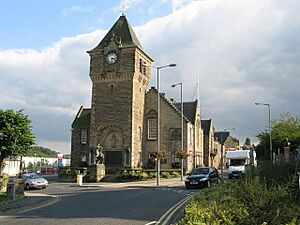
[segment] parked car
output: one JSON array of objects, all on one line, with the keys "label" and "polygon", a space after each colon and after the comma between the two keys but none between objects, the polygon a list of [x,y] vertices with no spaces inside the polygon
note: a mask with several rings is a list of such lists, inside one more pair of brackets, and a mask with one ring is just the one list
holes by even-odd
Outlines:
[{"label": "parked car", "polygon": [[56,174],[57,172],[57,168],[55,167],[42,167],[40,171],[41,174]]},{"label": "parked car", "polygon": [[193,187],[197,188],[206,187],[210,187],[212,183],[216,183],[220,182],[220,179],[219,174],[217,169],[213,167],[198,167],[193,170],[185,180],[185,184],[186,188],[193,188]]},{"label": "parked car", "polygon": [[30,190],[28,189],[35,188],[46,188],[48,185],[48,181],[45,179],[34,173],[25,173],[27,174],[22,174],[22,176],[24,180],[25,189]]}]

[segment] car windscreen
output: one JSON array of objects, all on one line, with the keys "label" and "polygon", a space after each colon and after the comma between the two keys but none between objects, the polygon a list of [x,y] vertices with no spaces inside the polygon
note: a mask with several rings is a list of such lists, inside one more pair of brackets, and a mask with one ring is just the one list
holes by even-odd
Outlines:
[{"label": "car windscreen", "polygon": [[38,179],[41,178],[37,175],[30,175],[30,179]]},{"label": "car windscreen", "polygon": [[246,163],[244,159],[231,159],[230,162],[231,167],[232,166],[236,166],[245,165],[245,163]]},{"label": "car windscreen", "polygon": [[208,174],[209,172],[209,168],[198,168],[194,169],[192,173],[193,175],[204,174]]}]

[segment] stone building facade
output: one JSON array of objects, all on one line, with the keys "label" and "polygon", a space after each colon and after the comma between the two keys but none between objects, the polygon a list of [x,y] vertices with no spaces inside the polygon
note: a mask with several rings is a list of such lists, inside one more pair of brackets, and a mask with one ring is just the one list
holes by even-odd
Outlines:
[{"label": "stone building facade", "polygon": [[[122,15],[116,22],[97,47],[87,52],[90,56],[90,77],[92,81],[92,93],[91,108],[80,108],[72,124],[71,157],[71,167],[84,167],[95,163],[94,155],[97,145],[101,145],[104,152],[104,163],[107,168],[136,168],[147,165],[152,152],[156,150],[157,142],[157,91],[154,87],[147,91],[150,78],[150,66],[153,61],[145,52],[124,15]],[[161,168],[175,168],[178,161],[174,153],[181,148],[181,110],[177,103],[173,102],[161,94],[160,98],[161,110],[160,130],[161,136],[161,150],[166,151],[166,158],[161,160]],[[190,155],[184,162],[185,170],[191,170],[193,166],[200,164],[203,157],[203,142],[199,108],[197,101],[184,103],[184,148]]]},{"label": "stone building facade", "polygon": [[[164,94],[160,94],[161,101],[160,106],[161,112],[160,116],[161,122],[160,121],[161,133],[160,132],[161,140],[161,150],[166,152],[166,156],[161,162],[161,169],[175,168],[179,168],[179,160],[175,153],[181,149],[181,103],[176,103],[167,98]],[[184,159],[184,168],[189,172],[194,166],[199,165],[203,157],[203,149],[202,130],[200,124],[200,115],[198,101],[197,100],[190,102],[183,102],[183,110],[183,149],[189,154],[188,158]],[[151,120],[157,121],[157,97],[158,93],[156,89],[152,87],[146,94],[144,122],[144,128],[143,133],[145,134],[143,140],[144,145],[143,148],[143,162],[147,163],[150,158],[151,160],[151,154],[156,150],[157,142],[157,136],[151,137],[149,135],[149,125]]]},{"label": "stone building facade", "polygon": [[203,165],[206,166],[210,166],[218,168],[220,168],[221,152],[221,145],[215,135],[215,127],[214,127],[211,119],[207,120],[201,120],[203,132],[204,146],[204,150],[203,148],[204,154]]}]

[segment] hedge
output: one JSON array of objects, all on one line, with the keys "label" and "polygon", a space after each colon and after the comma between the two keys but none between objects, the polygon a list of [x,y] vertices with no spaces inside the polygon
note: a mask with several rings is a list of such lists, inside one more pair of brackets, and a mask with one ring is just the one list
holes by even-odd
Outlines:
[{"label": "hedge", "polygon": [[[259,168],[247,174],[245,178],[241,180],[229,180],[224,182],[209,189],[205,189],[197,193],[193,199],[185,209],[184,215],[178,223],[178,225],[203,225],[207,224],[212,225],[277,225],[281,224],[290,225],[295,225],[299,223],[300,208],[299,195],[299,186],[295,185],[298,181],[295,170],[291,170],[288,175],[284,172],[280,171],[284,167],[276,165],[272,166],[268,165],[267,167]],[[285,174],[280,177],[279,174]],[[272,171],[265,171],[270,169]]]}]

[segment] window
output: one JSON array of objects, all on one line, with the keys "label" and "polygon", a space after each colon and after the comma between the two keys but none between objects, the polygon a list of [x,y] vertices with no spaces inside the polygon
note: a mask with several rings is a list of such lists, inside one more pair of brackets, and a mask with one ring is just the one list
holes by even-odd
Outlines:
[{"label": "window", "polygon": [[125,152],[125,157],[124,155],[125,161],[125,165],[129,165],[130,163],[130,153],[128,149],[126,149]]},{"label": "window", "polygon": [[160,163],[163,164],[168,164],[168,162],[167,158],[162,158],[161,160],[160,158]]},{"label": "window", "polygon": [[148,118],[148,139],[151,140],[156,140],[157,138],[157,118]]},{"label": "window", "polygon": [[139,59],[139,72],[142,73],[142,67],[143,67],[142,63],[142,59]]},{"label": "window", "polygon": [[87,161],[87,157],[86,153],[81,153],[80,158],[80,162],[86,162]]},{"label": "window", "polygon": [[138,137],[139,142],[142,138],[142,130],[141,126],[139,126],[139,130],[138,133],[139,131],[138,136]]},{"label": "window", "polygon": [[146,67],[145,62],[141,59],[139,59],[139,72],[145,75],[146,73]]},{"label": "window", "polygon": [[82,129],[81,132],[81,144],[86,144],[87,142],[87,129]]},{"label": "window", "polygon": [[113,93],[114,91],[114,87],[113,83],[110,87],[110,92]]},{"label": "window", "polygon": [[190,144],[194,143],[193,142],[193,130],[191,126],[190,128]]},{"label": "window", "polygon": [[181,128],[170,128],[170,140],[181,140]]}]

